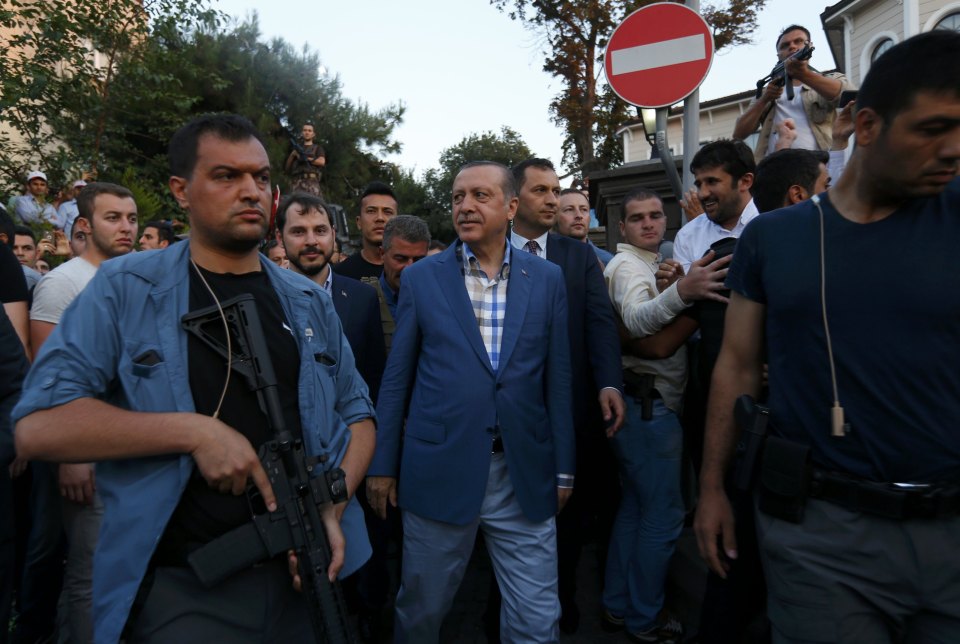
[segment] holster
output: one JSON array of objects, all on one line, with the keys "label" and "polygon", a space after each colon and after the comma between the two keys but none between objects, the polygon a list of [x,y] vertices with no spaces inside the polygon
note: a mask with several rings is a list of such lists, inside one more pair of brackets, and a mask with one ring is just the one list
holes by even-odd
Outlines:
[{"label": "holster", "polygon": [[637,374],[628,370],[624,370],[623,373],[625,393],[641,403],[641,419],[645,421],[652,420],[653,416],[653,401],[662,397],[655,387],[655,374]]},{"label": "holster", "polygon": [[809,494],[812,475],[812,465],[809,447],[774,436],[768,436],[765,442],[759,480],[759,509],[766,514],[794,523],[801,523]]},{"label": "holster", "polygon": [[733,481],[736,489],[743,492],[751,491],[754,486],[760,466],[761,457],[767,434],[769,414],[768,408],[755,402],[750,395],[742,395],[736,401],[734,411],[735,424],[740,428],[740,439],[737,446],[737,458],[733,474]]}]

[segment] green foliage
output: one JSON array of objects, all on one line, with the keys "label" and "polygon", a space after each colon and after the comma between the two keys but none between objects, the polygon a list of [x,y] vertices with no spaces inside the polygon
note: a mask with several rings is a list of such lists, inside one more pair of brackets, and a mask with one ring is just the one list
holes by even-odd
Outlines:
[{"label": "green foliage", "polygon": [[169,211],[169,206],[165,201],[164,197],[153,190],[152,185],[142,179],[133,167],[129,167],[124,170],[119,183],[129,189],[133,194],[134,200],[137,204],[138,218],[141,225],[146,221],[171,218]]},{"label": "green foliage", "polygon": [[[281,171],[292,148],[290,138],[298,135],[305,121],[314,122],[318,142],[325,148],[327,162],[322,183],[325,198],[355,213],[356,199],[366,183],[390,175],[378,157],[400,150],[400,144],[393,139],[393,131],[402,120],[404,108],[400,103],[375,111],[365,104],[356,104],[344,97],[339,77],[322,75],[318,72],[323,66],[318,54],[306,48],[298,50],[282,39],[263,42],[255,16],[221,30],[212,24],[157,45],[157,55],[162,65],[173,67],[177,82],[183,93],[192,97],[191,113],[229,112],[241,114],[250,119],[263,133],[275,180],[286,193],[289,179]],[[164,149],[148,149],[143,146],[143,157],[165,159]],[[141,122],[129,129],[139,133],[150,124]],[[162,141],[168,140],[170,132],[163,132]],[[143,112],[132,108],[132,116]]]},{"label": "green foliage", "polygon": [[[499,162],[509,167],[525,159],[535,156],[517,132],[505,125],[498,133],[489,131],[478,134],[471,134],[458,143],[444,150],[439,157],[439,167],[428,170],[424,176],[422,186],[422,200],[421,213],[414,212],[428,221],[433,237],[448,243],[455,235],[452,223],[450,206],[453,181],[461,166],[470,161],[486,160]],[[405,202],[401,201],[401,210]]]},{"label": "green foliage", "polygon": [[[631,108],[614,94],[606,83],[598,84],[606,44],[613,30],[629,13],[659,0],[491,0],[491,4],[514,20],[518,20],[539,37],[545,58],[543,69],[561,80],[563,89],[549,105],[555,124],[564,128],[563,163],[575,174],[618,166],[623,160],[622,143],[615,131],[630,118]],[[716,51],[727,46],[748,43],[757,27],[756,16],[767,0],[729,0],[721,5],[706,4],[701,13],[713,29]]]},{"label": "green foliage", "polygon": [[10,188],[22,181],[25,169],[43,167],[53,184],[66,183],[85,174],[120,183],[132,175],[149,197],[145,203],[168,216],[179,212],[168,193],[167,143],[175,129],[198,113],[233,112],[248,116],[264,134],[276,181],[285,192],[289,186],[281,168],[291,149],[290,138],[307,119],[315,123],[318,140],[328,152],[323,184],[326,198],[356,213],[358,194],[373,179],[389,180],[397,170],[379,158],[401,149],[392,134],[403,117],[404,107],[400,102],[378,110],[344,98],[339,77],[322,75],[320,55],[308,49],[298,50],[282,39],[262,40],[256,18],[224,25],[221,14],[207,8],[211,0],[119,0],[38,2],[34,0],[5,0],[0,13],[0,29],[12,29],[14,34],[0,56],[0,179]]},{"label": "green foliage", "polygon": [[[0,173],[9,185],[21,182],[23,171],[30,167],[45,168],[52,183],[63,184],[84,174],[96,175],[127,150],[118,146],[120,117],[115,80],[120,71],[143,78],[151,76],[154,83],[124,88],[125,92],[142,92],[142,102],[151,106],[151,115],[163,119],[162,105],[153,100],[167,96],[188,100],[176,94],[169,69],[150,69],[148,55],[155,32],[176,24],[188,27],[200,20],[216,20],[216,14],[205,7],[208,0],[103,0],[93,3],[80,0],[60,0],[40,3],[33,0],[6,0],[0,14],[0,28],[12,33],[0,58]],[[112,172],[119,175],[129,158]]]}]

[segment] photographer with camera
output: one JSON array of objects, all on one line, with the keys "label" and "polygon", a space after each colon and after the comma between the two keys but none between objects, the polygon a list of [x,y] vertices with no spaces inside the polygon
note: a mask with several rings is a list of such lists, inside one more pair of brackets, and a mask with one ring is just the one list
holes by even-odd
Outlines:
[{"label": "photographer with camera", "polygon": [[[777,40],[777,54],[784,73],[776,74],[738,120],[733,133],[733,139],[745,139],[760,128],[760,135],[754,152],[757,162],[777,148],[778,132],[782,123],[789,119],[793,120],[796,137],[790,147],[817,150],[830,150],[832,142],[832,128],[841,91],[851,88],[845,77],[838,73],[823,74],[810,67],[807,60],[813,50],[810,33],[806,28],[792,24],[783,30]],[[796,91],[784,92],[784,80],[789,80]]]}]

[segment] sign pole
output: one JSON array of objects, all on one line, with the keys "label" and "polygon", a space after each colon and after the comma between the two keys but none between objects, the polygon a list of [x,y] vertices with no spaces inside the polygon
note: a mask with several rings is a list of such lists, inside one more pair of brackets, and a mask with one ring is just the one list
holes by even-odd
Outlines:
[{"label": "sign pole", "polygon": [[671,152],[667,140],[667,119],[669,108],[665,107],[656,109],[656,143],[659,156],[670,184],[675,196],[678,201],[683,198],[682,184]]},{"label": "sign pole", "polygon": [[[699,114],[700,110],[699,89],[697,87],[684,101],[683,124],[683,179],[682,188],[684,193],[693,186],[694,179],[690,167],[693,156],[699,148]],[[700,10],[700,0],[686,0],[685,5],[699,14]],[[687,213],[681,209],[681,227],[687,223]]]}]

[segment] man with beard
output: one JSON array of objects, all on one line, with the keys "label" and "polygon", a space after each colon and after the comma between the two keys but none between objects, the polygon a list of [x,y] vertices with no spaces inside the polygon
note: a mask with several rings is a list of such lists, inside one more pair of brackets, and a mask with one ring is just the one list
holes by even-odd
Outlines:
[{"label": "man with beard", "polygon": [[[269,160],[259,132],[241,116],[217,114],[198,117],[177,131],[170,142],[171,192],[190,217],[190,241],[160,253],[137,253],[105,263],[52,334],[35,363],[15,413],[17,450],[24,458],[79,462],[98,460],[97,483],[105,508],[94,564],[93,603],[94,641],[117,642],[126,624],[129,641],[313,641],[307,607],[290,580],[296,561],[275,558],[238,572],[212,588],[205,588],[186,560],[191,551],[250,521],[253,509],[245,491],[255,485],[267,513],[277,510],[277,500],[256,450],[273,437],[256,393],[226,368],[221,355],[181,327],[182,316],[249,293],[254,298],[276,372],[278,397],[286,425],[301,435],[305,450],[327,469],[341,468],[350,498],[365,473],[374,445],[373,408],[331,302],[318,286],[261,258],[257,248],[266,231],[271,202]],[[321,508],[332,551],[329,578],[355,570],[369,555],[360,507],[351,500]]]},{"label": "man with beard", "polygon": [[674,258],[680,263],[683,273],[689,272],[691,264],[704,255],[713,243],[721,239],[739,237],[744,228],[758,213],[751,194],[756,167],[752,152],[741,140],[719,140],[705,145],[696,153],[691,162],[691,170],[694,174],[698,197],[704,209],[706,217],[697,217],[679,230],[674,241]]},{"label": "man with beard", "polygon": [[[48,469],[49,463],[32,463],[34,489],[32,495],[34,503],[42,502],[39,497],[49,488],[49,508],[33,512],[35,523],[31,536],[38,533],[37,517],[49,517],[45,529],[52,533],[31,546],[31,551],[46,543],[46,556],[57,557],[59,552],[60,512],[56,502],[56,486],[44,479],[58,478],[62,501],[63,527],[67,533],[69,551],[64,576],[63,592],[57,616],[62,636],[82,642],[92,641],[93,631],[90,616],[93,554],[103,512],[103,504],[96,490],[94,465],[90,463],[61,463],[58,473]],[[93,278],[102,262],[128,253],[132,250],[137,230],[137,206],[130,191],[122,186],[109,183],[91,183],[83,188],[77,198],[78,214],[74,226],[87,235],[87,243],[82,254],[66,262],[46,275],[36,287],[31,312],[31,344],[35,356],[61,320],[65,310]]]},{"label": "man with beard", "polygon": [[[358,371],[368,386],[373,402],[377,399],[386,359],[385,341],[381,330],[380,303],[374,287],[333,272],[330,260],[334,252],[336,236],[333,218],[320,198],[298,191],[286,197],[279,205],[276,218],[277,234],[281,250],[285,250],[289,269],[308,278],[325,290],[333,299],[334,306],[354,354]],[[362,485],[358,490],[358,498],[364,510],[365,522],[372,549],[371,557],[352,578],[361,604],[359,625],[360,635],[364,641],[375,641],[379,628],[379,609],[386,600],[386,584],[388,580],[386,566],[387,533],[383,522],[371,511]],[[368,589],[371,581],[376,586],[383,585],[379,598],[370,596]]]},{"label": "man with beard", "polygon": [[335,273],[331,268],[330,259],[333,253],[336,234],[333,220],[321,199],[310,194],[299,192],[287,196],[279,205],[276,218],[277,238],[286,253],[289,269],[312,280],[332,297],[335,308],[354,354],[357,369],[369,388],[371,399],[376,402],[386,358],[384,342],[380,327],[379,302],[374,288],[357,280]]}]

